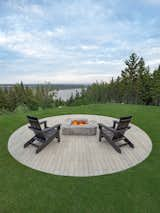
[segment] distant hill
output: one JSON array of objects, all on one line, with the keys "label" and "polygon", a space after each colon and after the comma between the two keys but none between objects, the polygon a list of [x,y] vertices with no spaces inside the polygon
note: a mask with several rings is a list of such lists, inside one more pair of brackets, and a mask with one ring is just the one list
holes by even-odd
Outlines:
[{"label": "distant hill", "polygon": [[[24,86],[32,88],[34,88],[39,85],[48,86],[52,88],[53,89],[71,89],[78,88],[82,88],[86,87],[85,88],[89,86],[88,84],[24,84]],[[9,88],[14,86],[16,84],[0,84],[0,88]]]}]

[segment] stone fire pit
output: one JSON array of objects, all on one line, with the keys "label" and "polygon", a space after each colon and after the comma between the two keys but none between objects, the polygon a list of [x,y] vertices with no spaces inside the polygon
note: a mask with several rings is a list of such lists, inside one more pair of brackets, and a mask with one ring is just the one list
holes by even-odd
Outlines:
[{"label": "stone fire pit", "polygon": [[68,119],[65,124],[62,125],[62,134],[65,135],[85,135],[89,136],[96,135],[97,131],[97,125],[95,121],[89,121],[88,119],[84,119],[80,118],[81,119]]}]

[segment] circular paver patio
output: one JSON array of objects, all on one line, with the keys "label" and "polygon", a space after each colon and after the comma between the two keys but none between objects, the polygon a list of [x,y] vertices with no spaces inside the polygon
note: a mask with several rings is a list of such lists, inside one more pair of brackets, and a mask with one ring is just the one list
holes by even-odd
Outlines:
[{"label": "circular paver patio", "polygon": [[[14,132],[9,139],[8,145],[8,149],[11,155],[18,161],[23,164],[36,170],[52,174],[67,176],[94,176],[114,173],[122,171],[134,166],[138,164],[148,157],[152,149],[152,143],[149,137],[143,130],[132,124],[131,123],[131,128],[126,132],[126,136],[130,139],[135,146],[134,150],[128,146],[121,147],[122,154],[117,153],[104,139],[101,143],[98,140],[98,131],[96,136],[75,136],[61,135],[61,143],[59,143],[55,140],[42,150],[39,154],[35,154],[35,147],[29,146],[24,149],[23,146],[26,141],[30,139],[33,135],[32,131],[28,129],[28,125],[23,126]],[[64,124],[68,119],[75,118],[85,118],[92,121],[99,123],[100,122],[110,126],[115,118],[108,117],[104,116],[92,115],[79,115],[66,115],[50,117],[41,120],[47,120],[49,127],[58,123]]]}]

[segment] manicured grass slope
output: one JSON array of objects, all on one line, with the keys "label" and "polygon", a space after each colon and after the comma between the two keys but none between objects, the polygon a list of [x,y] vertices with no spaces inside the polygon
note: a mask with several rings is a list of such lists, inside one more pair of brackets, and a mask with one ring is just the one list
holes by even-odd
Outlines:
[{"label": "manicured grass slope", "polygon": [[118,213],[149,213],[154,212],[156,213],[160,211],[160,124],[160,107],[130,105],[110,104],[106,104],[102,105],[93,105],[74,107],[64,107],[61,109],[51,109],[39,112],[31,112],[31,114],[41,117],[53,116],[63,114],[85,113],[90,114],[97,114],[118,117],[131,114],[134,118],[132,122],[145,130],[149,135],[153,142],[153,149],[151,154],[147,160],[135,167],[125,171],[111,175],[107,175],[95,177],[82,178],[72,177],[65,177],[50,175],[33,170],[22,165],[12,158],[7,151],[7,145],[8,139],[11,133],[26,122],[25,113],[13,113],[2,115],[0,117],[0,213],[32,213],[57,212],[80,213],[78,212],[87,213],[115,212]]}]

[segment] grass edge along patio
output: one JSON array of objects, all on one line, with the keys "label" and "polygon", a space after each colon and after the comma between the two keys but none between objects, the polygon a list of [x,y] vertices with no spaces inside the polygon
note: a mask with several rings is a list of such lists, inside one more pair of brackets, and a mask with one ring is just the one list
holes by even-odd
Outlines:
[{"label": "grass edge along patio", "polygon": [[[102,212],[106,212],[108,208],[112,208],[114,213],[120,209],[124,212],[128,212],[128,208],[132,212],[139,212],[135,204],[140,202],[140,206],[144,211],[155,212],[159,210],[159,203],[157,198],[158,188],[155,189],[155,182],[159,175],[158,169],[159,167],[158,161],[159,153],[158,136],[159,120],[158,118],[160,111],[159,107],[150,106],[111,104],[97,104],[93,105],[76,107],[63,107],[63,109],[50,109],[39,112],[35,112],[36,116],[41,117],[46,117],[56,115],[69,114],[71,110],[72,113],[91,114],[99,114],[107,116],[118,117],[124,115],[133,114],[133,123],[143,129],[151,137],[153,144],[153,149],[150,156],[142,163],[131,169],[116,174],[85,178],[61,177],[47,174],[36,171],[26,167],[20,164],[11,157],[8,152],[6,147],[8,139],[11,133],[19,127],[26,123],[25,113],[8,113],[4,115],[1,115],[0,123],[2,130],[1,136],[2,140],[1,146],[1,168],[2,176],[1,187],[3,195],[0,200],[0,206],[2,211],[6,210],[10,211],[11,209],[15,212],[20,211],[27,211],[29,207],[33,213],[34,211],[34,198],[40,194],[37,209],[38,212],[43,212],[47,205],[49,213],[53,210],[63,211],[65,206],[72,212],[76,211],[79,212],[88,209],[93,212],[97,212],[99,208]],[[121,200],[116,205],[112,205],[117,199]],[[45,189],[45,196],[41,196],[41,191]],[[63,205],[58,205],[60,198],[62,201]],[[79,206],[73,204],[76,203],[79,197]],[[10,198],[10,204],[9,206],[6,198]],[[105,200],[112,200],[112,202],[106,203]],[[28,187],[31,179],[32,181],[31,187]],[[3,189],[7,189],[7,192],[4,193]],[[46,199],[49,192],[50,198]],[[32,200],[29,198],[32,193]],[[144,198],[144,194],[149,195]],[[54,199],[56,203],[50,201]],[[100,198],[96,203],[97,197]],[[9,122],[11,118],[13,122]],[[125,196],[121,196],[122,192]],[[67,207],[69,203],[71,207]]]}]

